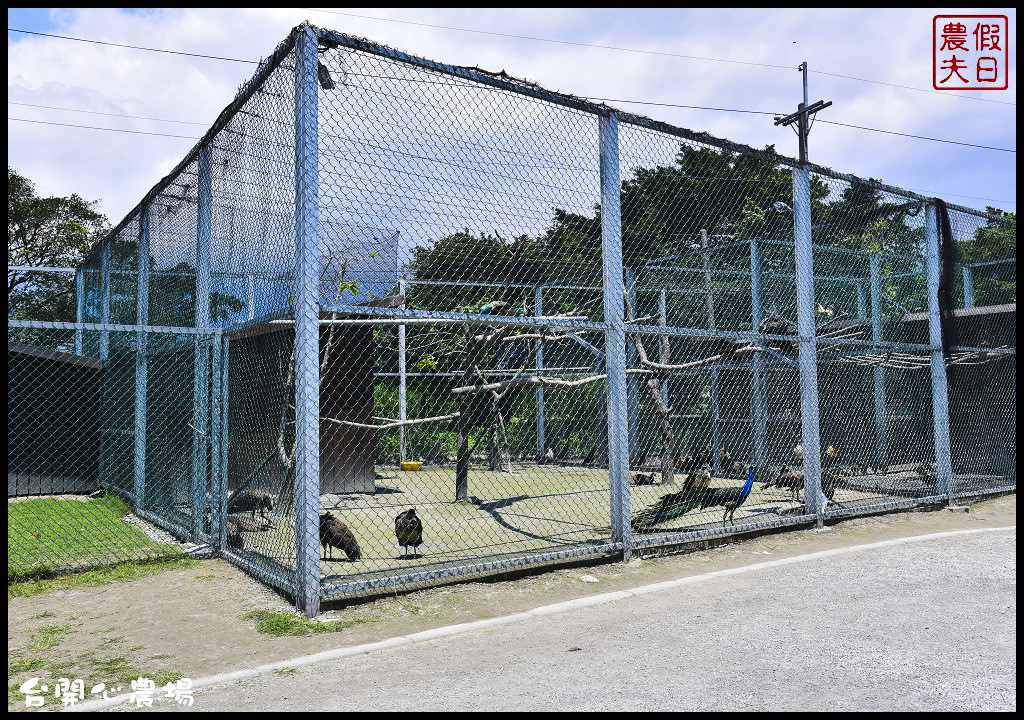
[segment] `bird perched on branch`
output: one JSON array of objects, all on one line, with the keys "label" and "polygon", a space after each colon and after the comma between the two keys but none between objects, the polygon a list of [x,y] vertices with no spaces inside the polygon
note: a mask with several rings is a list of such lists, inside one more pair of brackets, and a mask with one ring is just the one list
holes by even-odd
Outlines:
[{"label": "bird perched on branch", "polygon": [[837,466],[842,452],[841,448],[838,448],[829,443],[824,454],[824,467],[828,468]]},{"label": "bird perched on branch", "polygon": [[249,511],[254,519],[256,511],[260,512],[262,518],[266,519],[266,512],[273,512],[273,496],[266,491],[254,489],[246,489],[236,493],[230,498],[227,505],[228,513],[235,513]]},{"label": "bird perched on branch", "polygon": [[398,515],[395,520],[395,530],[398,541],[402,546],[405,553],[405,557],[408,558],[408,546],[414,547],[414,553],[416,548],[422,544],[423,524],[413,508]]},{"label": "bird perched on branch", "polygon": [[489,302],[482,305],[478,313],[487,315],[494,314],[502,314],[502,309],[508,306],[508,302],[499,300],[497,301]]},{"label": "bird perched on branch", "polygon": [[345,552],[351,562],[361,559],[361,551],[355,536],[345,524],[329,512],[323,512],[320,516],[319,524],[320,542],[321,546],[328,548],[329,559],[333,559],[333,548],[337,547]]}]

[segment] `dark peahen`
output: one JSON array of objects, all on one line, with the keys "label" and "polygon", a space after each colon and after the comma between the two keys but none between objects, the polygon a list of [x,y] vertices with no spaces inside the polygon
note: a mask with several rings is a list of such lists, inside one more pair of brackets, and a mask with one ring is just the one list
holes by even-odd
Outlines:
[{"label": "dark peahen", "polygon": [[407,548],[410,546],[415,550],[418,546],[422,544],[423,526],[422,522],[416,514],[415,509],[411,509],[398,515],[395,520],[395,530],[398,541],[403,547],[405,554],[405,559],[409,557]]},{"label": "dark peahen", "polygon": [[329,512],[324,511],[320,516],[319,525],[320,545],[328,549],[328,559],[333,559],[333,548],[337,547],[345,552],[351,562],[361,559],[361,550],[355,537],[346,524]]},{"label": "dark peahen", "polygon": [[730,487],[720,488],[701,486],[705,473],[694,474],[698,478],[688,477],[682,491],[665,495],[654,505],[638,513],[632,520],[632,526],[635,531],[649,530],[657,525],[678,517],[693,509],[720,506],[724,507],[723,527],[727,518],[733,521],[734,512],[747,500],[756,477],[755,467],[750,466],[748,470],[747,482],[741,487]]}]

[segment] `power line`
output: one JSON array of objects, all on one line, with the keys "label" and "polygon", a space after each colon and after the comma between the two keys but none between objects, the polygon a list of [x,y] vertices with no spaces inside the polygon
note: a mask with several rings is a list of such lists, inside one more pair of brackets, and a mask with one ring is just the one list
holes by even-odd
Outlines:
[{"label": "power line", "polygon": [[[108,45],[125,48],[175,54],[256,64],[256,61],[238,59],[173,51],[123,44],[111,43],[59,35],[52,35],[9,28],[9,31],[19,32],[63,39]],[[613,102],[693,109],[712,111],[720,111],[753,114],[776,115],[766,111],[748,110],[744,109],[724,108],[644,101],[601,98],[587,98],[588,100],[604,102]],[[822,120],[822,122],[864,130],[896,135],[931,141],[992,150],[1015,153],[1015,150],[929,137],[902,133],[869,127]],[[487,34],[503,35],[505,34],[486,31],[468,30],[460,28],[451,28],[444,26],[395,20],[394,22],[400,22],[417,25],[423,25],[445,29],[464,30],[468,32],[477,32]],[[348,13],[332,12],[332,14],[349,15],[356,17],[366,17],[370,19],[389,20],[385,18],[372,18],[368,16],[356,15]],[[627,48],[617,48],[609,46],[600,46],[594,45],[593,47],[622,50],[630,50]],[[562,42],[574,45],[588,45],[584,43],[550,40],[550,42]],[[527,39],[546,40],[542,38],[531,38],[527,36],[510,35],[510,37],[521,37]],[[656,54],[667,54],[650,51],[640,51],[635,52],[650,52]],[[412,82],[427,82],[413,79],[408,80]],[[695,57],[693,56],[675,55],[679,57]],[[165,122],[188,122],[168,120]],[[723,60],[723,62],[741,62],[739,61],[729,61]],[[697,58],[713,60],[715,58]],[[151,118],[138,118],[158,120]],[[770,66],[774,67],[785,67],[783,66]],[[22,103],[11,103],[15,104],[28,104]],[[480,86],[489,88],[489,86]],[[125,115],[124,117],[133,117]]]},{"label": "power line", "polygon": [[[1015,153],[1016,149],[1011,149],[967,143],[963,142],[917,135],[904,133],[821,119],[820,122],[868,131],[890,134],[937,142],[961,145],[971,147]],[[679,104],[618,99],[598,98],[587,97],[588,100],[619,103],[652,105],[692,109],[710,110],[770,115],[777,115],[782,113],[772,113],[763,111],[710,107]]]},{"label": "power line", "polygon": [[689,55],[674,53],[603,45],[556,39],[529,36],[473,29],[388,18],[383,18],[336,11],[311,8],[300,8],[302,9],[336,15],[404,24],[465,32],[559,44],[638,53],[662,56],[756,66],[789,70],[794,69],[792,66]]},{"label": "power line", "polygon": [[117,47],[134,49],[178,55],[234,62],[253,64],[258,64],[258,61],[247,60],[179,51],[145,47],[102,41],[45,33],[17,29],[8,27],[8,31],[39,36],[63,39]]},{"label": "power line", "polygon": [[[302,8],[311,11],[357,18],[427,27],[503,37],[569,45],[681,58],[765,67],[779,69],[798,69],[791,66],[690,55],[623,47],[602,45],[481,30],[364,15],[312,8]],[[813,70],[820,74],[852,80],[965,99],[1015,106],[1015,102],[1004,101],[981,97],[967,96],[931,89],[908,86],[818,70]]]},{"label": "power line", "polygon": [[835,125],[888,134],[958,145],[1013,153],[1017,150],[990,146],[979,145],[950,140],[933,138],[929,137],[867,127],[822,119],[820,122]]},{"label": "power line", "polygon": [[880,81],[817,70],[809,70],[809,72],[846,79],[916,91],[939,94],[965,99],[1015,106],[1016,102],[1003,101],[985,97],[965,96],[945,91],[940,91]]},{"label": "power line", "polygon": [[204,123],[192,121],[186,121],[147,117],[97,111],[93,111],[78,109],[45,105],[10,101],[9,99],[8,104],[29,107],[80,113],[93,114],[116,117],[154,121],[161,122],[207,126],[209,123]]},{"label": "power line", "polygon": [[191,136],[185,136],[161,133],[139,131],[123,129],[110,128],[53,122],[47,121],[8,117],[8,121],[15,121],[68,127],[129,133],[134,134],[151,135],[186,139],[199,140],[199,137]]},{"label": "power line", "polygon": [[586,99],[599,102],[609,102],[639,104],[657,106],[682,108],[715,111],[722,111],[753,114],[772,115],[776,115],[780,113],[752,110],[689,105],[659,102],[617,99],[588,97]]},{"label": "power line", "polygon": [[[8,120],[76,128],[83,129],[88,129],[135,134],[151,135],[196,140],[202,139],[194,136],[186,136],[121,129],[62,123],[8,117]],[[999,203],[1016,204],[1016,200],[1007,200],[986,198],[974,196],[960,195],[952,193],[946,193],[935,191],[930,191],[914,190],[921,194],[932,194],[940,196],[960,197]]]}]

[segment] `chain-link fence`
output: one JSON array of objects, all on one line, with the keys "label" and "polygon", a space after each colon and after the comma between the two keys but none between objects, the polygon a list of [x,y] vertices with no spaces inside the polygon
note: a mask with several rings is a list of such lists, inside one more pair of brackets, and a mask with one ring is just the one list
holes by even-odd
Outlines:
[{"label": "chain-link fence", "polygon": [[[480,69],[446,66],[331,31],[301,26],[268,58],[198,146],[63,282],[76,297],[68,324],[9,321],[9,428],[9,498],[80,494],[82,506],[117,502],[119,511],[222,554],[315,613],[322,601],[603,554],[631,556],[638,548],[1015,489],[1015,219],[959,207],[601,106]],[[61,550],[34,550],[39,562],[66,568],[151,554],[88,533],[105,552],[82,562]],[[71,527],[54,509],[56,535]]]}]

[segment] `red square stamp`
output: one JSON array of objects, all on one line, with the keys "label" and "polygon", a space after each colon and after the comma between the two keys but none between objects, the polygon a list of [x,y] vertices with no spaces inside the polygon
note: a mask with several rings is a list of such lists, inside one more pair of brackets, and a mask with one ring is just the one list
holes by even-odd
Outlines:
[{"label": "red square stamp", "polygon": [[936,15],[933,19],[933,88],[940,90],[1004,90],[1008,88],[1008,17],[1001,15]]}]

